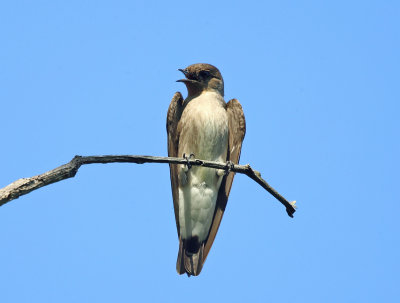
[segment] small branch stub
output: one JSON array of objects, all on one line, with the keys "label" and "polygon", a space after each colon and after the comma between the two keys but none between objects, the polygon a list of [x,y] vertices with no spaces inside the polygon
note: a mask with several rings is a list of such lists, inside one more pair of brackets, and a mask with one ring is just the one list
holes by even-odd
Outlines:
[{"label": "small branch stub", "polygon": [[103,156],[76,156],[68,163],[60,166],[54,169],[39,175],[28,178],[23,178],[16,181],[1,189],[0,190],[0,207],[6,203],[41,187],[63,180],[74,177],[81,166],[81,165],[99,163],[105,164],[108,163],[137,163],[135,164],[152,163],[187,164],[194,166],[202,166],[212,168],[225,170],[227,173],[231,172],[245,174],[256,182],[265,189],[286,207],[287,213],[291,218],[296,210],[295,201],[289,202],[274,189],[261,177],[261,173],[252,169],[250,165],[241,165],[230,163],[223,163],[198,159],[167,157],[144,156],[126,155],[107,155]]}]

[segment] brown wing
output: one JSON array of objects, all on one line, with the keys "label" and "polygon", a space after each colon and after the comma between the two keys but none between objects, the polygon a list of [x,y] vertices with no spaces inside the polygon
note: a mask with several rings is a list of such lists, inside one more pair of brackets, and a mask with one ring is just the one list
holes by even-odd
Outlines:
[{"label": "brown wing", "polygon": [[[181,116],[183,108],[183,102],[184,100],[180,92],[176,92],[173,97],[168,110],[167,117],[167,121],[166,125],[168,137],[168,156],[173,157],[178,157],[178,152],[179,134],[177,128],[177,126]],[[178,235],[180,230],[179,225],[179,209],[178,178],[178,174],[177,172],[178,168],[176,164],[170,164],[170,176],[174,207],[175,216]]]},{"label": "brown wing", "polygon": [[[243,110],[238,100],[232,99],[227,104],[227,111],[229,122],[229,136],[227,160],[229,160],[238,165],[240,156],[242,144],[245,135],[246,125]],[[208,238],[205,245],[203,256],[203,262],[205,261],[214,240],[224,213],[234,177],[234,173],[230,173],[224,177],[220,187],[216,204],[216,208],[212,224]]]}]

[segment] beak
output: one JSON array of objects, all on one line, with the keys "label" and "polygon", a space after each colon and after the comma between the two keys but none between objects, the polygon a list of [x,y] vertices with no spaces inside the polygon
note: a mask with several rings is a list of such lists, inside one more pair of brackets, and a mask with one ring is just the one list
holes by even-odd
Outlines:
[{"label": "beak", "polygon": [[186,79],[180,79],[175,82],[179,82],[188,83],[194,83],[198,81],[191,79],[188,78],[189,74],[186,69],[178,69],[178,71],[182,72],[184,75]]},{"label": "beak", "polygon": [[[178,71],[182,72],[186,78],[187,78],[187,74],[188,74],[186,70],[182,69],[178,69]],[[181,82],[186,83],[184,82],[189,82],[188,79],[178,79],[180,80],[175,81],[177,82]]]},{"label": "beak", "polygon": [[186,70],[182,69],[178,69],[178,71],[182,72],[185,76],[186,77],[188,73]]}]

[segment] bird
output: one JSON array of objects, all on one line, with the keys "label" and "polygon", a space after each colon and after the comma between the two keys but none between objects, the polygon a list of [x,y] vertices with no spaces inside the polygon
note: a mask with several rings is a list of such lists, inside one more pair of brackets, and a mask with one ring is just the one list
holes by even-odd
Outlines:
[{"label": "bird", "polygon": [[[226,103],[224,99],[224,82],[220,71],[214,65],[203,63],[196,63],[178,71],[183,72],[184,78],[176,81],[185,84],[188,92],[185,100],[180,92],[175,93],[169,106],[167,115],[168,157],[183,157],[187,159],[193,158],[221,162],[238,165],[241,152],[242,143],[246,130],[246,123],[242,107],[237,99],[232,99]],[[170,175],[174,209],[179,242],[179,248],[176,269],[179,275],[186,273],[189,277],[199,275],[213,243],[225,210],[234,177],[234,173],[229,170],[225,170],[195,166],[190,167],[189,160],[187,164],[170,164]]]}]

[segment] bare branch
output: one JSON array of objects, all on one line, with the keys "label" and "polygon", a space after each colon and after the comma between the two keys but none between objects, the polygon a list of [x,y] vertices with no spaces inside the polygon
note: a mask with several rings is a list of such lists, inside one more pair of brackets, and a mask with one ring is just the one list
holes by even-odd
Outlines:
[{"label": "bare branch", "polygon": [[0,207],[6,203],[41,187],[69,178],[74,177],[81,165],[97,163],[102,163],[102,164],[119,162],[120,163],[137,163],[135,164],[152,163],[186,164],[189,162],[190,165],[207,167],[211,168],[228,170],[246,175],[255,181],[265,189],[284,205],[289,216],[292,217],[295,210],[295,201],[289,202],[276,191],[262,178],[259,172],[252,169],[249,164],[245,165],[232,165],[218,162],[195,159],[188,160],[184,158],[166,157],[143,156],[123,155],[107,155],[105,156],[90,156],[84,157],[80,156],[76,156],[68,163],[42,174],[28,178],[23,178],[16,181],[1,189],[0,190]]}]

